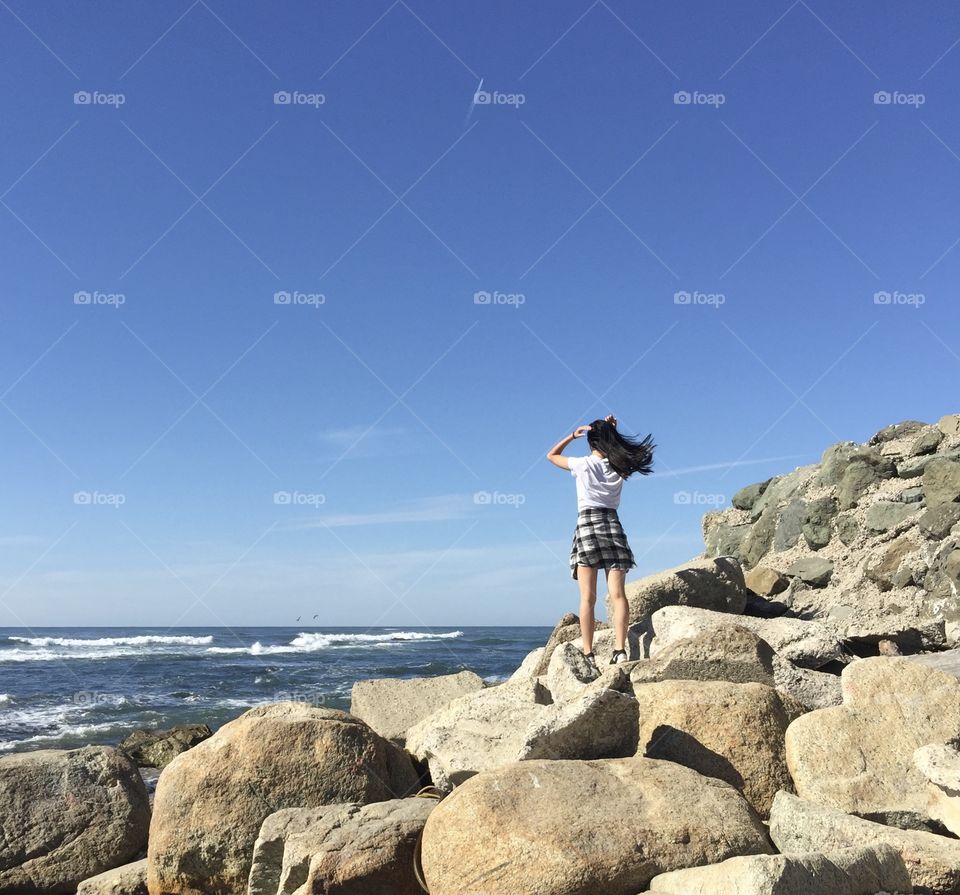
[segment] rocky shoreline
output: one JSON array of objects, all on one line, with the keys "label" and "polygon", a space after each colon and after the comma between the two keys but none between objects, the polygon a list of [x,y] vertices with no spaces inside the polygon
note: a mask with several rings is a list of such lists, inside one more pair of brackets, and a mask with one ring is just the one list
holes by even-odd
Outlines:
[{"label": "rocky shoreline", "polygon": [[[877,895],[881,893],[960,893],[960,414],[931,425],[911,420],[884,428],[865,444],[845,442],[827,448],[820,462],[740,489],[729,508],[704,516],[705,553],[683,565],[628,584],[631,629],[626,664],[593,670],[580,653],[578,619],[567,614],[506,682],[490,686],[470,671],[434,678],[360,681],[354,686],[350,713],[291,702],[261,705],[222,727],[136,734],[120,747],[28,752],[0,757],[0,895],[420,895],[735,895]],[[613,632],[601,625],[594,640],[598,656],[610,653]],[[157,780],[152,804],[144,778]]]}]

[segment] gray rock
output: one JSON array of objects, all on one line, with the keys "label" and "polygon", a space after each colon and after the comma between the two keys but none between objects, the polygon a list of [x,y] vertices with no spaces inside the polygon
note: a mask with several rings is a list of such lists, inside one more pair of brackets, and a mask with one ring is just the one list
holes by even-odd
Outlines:
[{"label": "gray rock", "polygon": [[757,520],[768,507],[778,508],[781,504],[797,494],[814,479],[819,469],[818,464],[811,464],[806,466],[798,467],[788,474],[771,479],[767,488],[754,505],[750,512],[752,520]]},{"label": "gray rock", "polygon": [[148,895],[147,878],[147,862],[145,858],[138,861],[124,865],[97,875],[81,882],[77,888],[77,895]]},{"label": "gray rock", "polygon": [[885,532],[897,526],[907,518],[915,513],[919,512],[919,508],[914,505],[893,501],[880,501],[871,505],[864,515],[864,524],[867,529],[874,532]]},{"label": "gray rock", "polygon": [[[774,676],[774,650],[751,629],[735,624],[717,625],[703,629],[691,637],[674,641],[658,652],[656,680],[725,681],[735,683],[755,682],[772,685]],[[649,669],[640,669],[635,674],[631,671],[631,679],[641,681],[644,675],[649,675]]]},{"label": "gray rock", "polygon": [[732,524],[722,521],[714,521],[712,517],[716,517],[720,513],[706,513],[703,518],[704,539],[706,548],[705,552],[707,557],[731,556],[741,559],[741,546],[744,539],[752,528],[748,523],[740,524]]},{"label": "gray rock", "polygon": [[776,526],[773,543],[773,549],[777,551],[783,551],[795,545],[799,540],[808,515],[808,504],[801,498],[793,497],[781,511]]},{"label": "gray rock", "polygon": [[847,509],[856,506],[863,495],[874,485],[880,481],[895,475],[896,471],[893,461],[874,450],[861,450],[851,456],[837,487],[837,493],[840,509]]},{"label": "gray rock", "polygon": [[546,684],[555,703],[581,696],[585,685],[597,679],[600,675],[599,670],[588,662],[581,649],[571,643],[562,643],[554,650],[546,675]]},{"label": "gray rock", "polygon": [[942,540],[950,534],[951,530],[960,520],[960,503],[944,503],[928,509],[921,516],[918,521],[918,527],[925,536],[934,540]]},{"label": "gray rock", "polygon": [[913,582],[913,573],[908,563],[909,559],[919,549],[909,536],[905,535],[884,546],[864,563],[864,576],[878,585],[880,590],[884,592],[896,587],[904,587]]},{"label": "gray rock", "polygon": [[380,735],[402,745],[406,731],[416,723],[456,698],[484,687],[484,681],[474,672],[465,670],[455,674],[421,678],[364,680],[353,683],[350,714],[363,720]]},{"label": "gray rock", "polygon": [[944,433],[936,426],[928,426],[919,432],[909,451],[909,456],[922,456],[935,452],[944,438]]},{"label": "gray rock", "polygon": [[774,654],[773,664],[774,668],[774,685],[778,692],[792,699],[806,711],[811,711],[838,705],[842,702],[840,678],[836,675],[797,666],[782,656]]},{"label": "gray rock", "polygon": [[742,510],[751,510],[756,502],[764,492],[772,480],[768,479],[765,481],[748,485],[736,492],[731,499],[732,506]]},{"label": "gray rock", "polygon": [[936,459],[945,459],[955,461],[960,460],[960,450],[951,450],[923,456],[912,457],[902,461],[897,466],[897,474],[899,478],[907,479],[919,477],[923,475],[928,464]]},{"label": "gray rock", "polygon": [[807,505],[807,513],[802,525],[802,533],[807,544],[812,550],[818,550],[827,545],[831,537],[831,525],[838,512],[838,505],[835,498],[829,496],[810,501]]},{"label": "gray rock", "polygon": [[820,852],[735,857],[719,864],[676,871],[655,877],[650,884],[650,893],[665,895],[875,895],[879,892],[890,893],[912,893],[913,889],[905,863],[899,852],[888,844],[874,847],[854,847],[824,854]]},{"label": "gray rock", "polygon": [[853,514],[845,514],[838,517],[836,521],[836,533],[841,542],[846,546],[851,546],[860,534],[860,526]]},{"label": "gray rock", "polygon": [[910,504],[923,504],[925,500],[922,486],[914,486],[905,489],[897,494],[895,499],[903,503]]},{"label": "gray rock", "polygon": [[960,841],[927,832],[906,831],[846,814],[832,808],[804,800],[785,792],[779,792],[775,798],[771,812],[770,835],[779,850],[783,853],[817,851],[828,853],[847,847],[889,845],[901,853],[915,890],[933,895],[957,895],[960,891]]},{"label": "gray rock", "polygon": [[828,584],[833,572],[834,565],[832,561],[819,556],[804,556],[796,560],[784,570],[786,575],[797,578],[814,588],[824,587]]},{"label": "gray rock", "polygon": [[[736,613],[742,612],[746,604],[747,594],[742,570],[738,561],[730,557],[696,558],[684,564],[629,583],[625,589],[629,607],[629,621],[631,625],[646,625],[653,613],[662,607],[672,605],[685,605]],[[613,613],[608,599],[608,617]]]},{"label": "gray rock", "polygon": [[926,423],[914,420],[908,420],[899,423],[888,425],[876,433],[869,441],[869,445],[874,445],[883,444],[912,434],[916,434],[930,427]]},{"label": "gray rock", "polygon": [[821,485],[836,486],[840,483],[843,473],[851,458],[862,446],[852,441],[842,441],[829,446],[821,455],[820,468],[817,478],[817,483]]},{"label": "gray rock", "polygon": [[928,667],[950,674],[960,679],[960,648],[948,650],[926,653],[921,653],[905,656],[908,661],[916,662]]},{"label": "gray rock", "polygon": [[766,508],[752,526],[741,542],[739,554],[744,566],[749,569],[757,565],[772,548],[779,515],[778,509],[774,504]]},{"label": "gray rock", "polygon": [[162,768],[179,755],[213,735],[211,728],[205,724],[185,724],[166,730],[149,730],[143,729],[134,731],[120,743],[120,747],[134,760],[139,767],[148,768]]},{"label": "gray rock", "polygon": [[0,837],[0,893],[7,895],[55,895],[74,892],[80,882],[135,859],[146,845],[151,813],[146,790],[135,764],[122,750],[105,747],[88,747],[69,751],[47,750],[21,753],[0,757],[0,798],[2,830]]},{"label": "gray rock", "polygon": [[923,473],[923,488],[928,507],[933,507],[939,504],[960,501],[960,462],[943,458],[933,458],[926,466]]},{"label": "gray rock", "polygon": [[423,895],[414,873],[414,857],[418,839],[437,800],[425,798],[391,799],[366,805],[354,803],[332,805],[319,808],[285,809],[265,818],[254,847],[248,895],[289,895],[317,892],[388,892],[392,895]]}]

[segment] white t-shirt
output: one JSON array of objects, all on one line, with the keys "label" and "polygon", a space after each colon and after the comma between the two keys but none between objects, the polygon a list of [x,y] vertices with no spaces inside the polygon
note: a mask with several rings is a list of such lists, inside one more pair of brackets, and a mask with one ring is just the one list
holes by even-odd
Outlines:
[{"label": "white t-shirt", "polygon": [[619,474],[612,469],[607,459],[596,457],[591,454],[585,457],[568,457],[569,470],[576,480],[578,503],[578,511],[586,508],[599,507],[617,509],[619,505],[623,479]]}]

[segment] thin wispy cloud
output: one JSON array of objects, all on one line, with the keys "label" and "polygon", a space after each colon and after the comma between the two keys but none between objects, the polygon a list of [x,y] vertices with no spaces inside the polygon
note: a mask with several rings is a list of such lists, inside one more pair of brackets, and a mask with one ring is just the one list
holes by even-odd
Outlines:
[{"label": "thin wispy cloud", "polygon": [[674,477],[679,475],[724,469],[728,469],[773,462],[777,462],[804,458],[807,455],[784,455],[782,456],[732,461],[669,469],[669,471],[655,472],[651,474],[649,478],[662,477]]},{"label": "thin wispy cloud", "polygon": [[321,514],[315,519],[302,520],[288,527],[295,529],[334,528],[381,525],[391,525],[409,523],[447,521],[466,518],[473,503],[472,496],[464,494],[453,494],[426,498],[410,501],[394,508],[364,512],[333,514]]}]

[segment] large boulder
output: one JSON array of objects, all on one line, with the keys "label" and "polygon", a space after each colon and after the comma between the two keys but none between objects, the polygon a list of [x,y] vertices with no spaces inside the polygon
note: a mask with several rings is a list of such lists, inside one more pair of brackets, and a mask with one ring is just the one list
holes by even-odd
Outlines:
[{"label": "large boulder", "polygon": [[842,645],[832,630],[822,623],[785,617],[767,619],[731,614],[684,606],[674,606],[657,610],[652,619],[654,638],[650,648],[650,657],[656,657],[673,641],[692,637],[709,627],[737,625],[747,628],[764,640],[779,654],[800,666],[816,669],[835,661],[845,661],[845,655]]},{"label": "large boulder", "polygon": [[401,797],[416,789],[419,780],[408,755],[358,719],[342,711],[312,707],[302,703],[278,703],[257,707],[222,727],[214,736],[175,759],[162,773],[158,783],[148,849],[148,883],[152,895],[234,895],[245,888],[250,868],[251,852],[264,818],[284,807],[310,807],[341,802],[367,803]]},{"label": "large boulder", "polygon": [[[746,605],[747,593],[742,570],[738,561],[732,557],[697,558],[682,565],[643,578],[627,584],[626,593],[629,606],[629,621],[631,625],[645,625],[656,610],[666,606],[682,605],[734,613],[742,612]],[[608,600],[608,616],[613,612]]]},{"label": "large boulder", "polygon": [[578,616],[573,613],[566,613],[558,622],[549,636],[538,664],[533,671],[533,676],[545,675],[554,650],[562,643],[568,642],[580,637],[580,629]]},{"label": "large boulder", "polygon": [[950,744],[930,744],[915,751],[913,755],[913,764],[928,782],[929,803],[936,805],[936,816],[952,834],[960,836],[960,753],[955,742]]},{"label": "large boulder", "polygon": [[380,679],[357,681],[352,687],[350,713],[364,721],[380,735],[402,745],[407,729],[457,697],[484,688],[484,680],[473,672],[466,670],[455,674],[413,679]]},{"label": "large boulder", "polygon": [[912,893],[913,888],[903,859],[897,850],[887,844],[874,847],[855,847],[828,853],[814,852],[780,855],[755,855],[731,858],[718,864],[669,872],[655,877],[651,882],[649,892],[664,895],[876,895],[880,893]]},{"label": "large boulder", "polygon": [[925,466],[922,481],[923,489],[927,504],[932,507],[940,504],[960,501],[960,462],[944,458],[934,458]]},{"label": "large boulder", "polygon": [[85,880],[78,885],[76,895],[148,895],[147,878],[147,863],[146,858],[118,867]]},{"label": "large boulder", "polygon": [[437,801],[427,798],[406,798],[361,805],[356,802],[309,809],[285,809],[268,816],[264,821],[254,847],[247,895],[293,895],[297,893],[329,893],[339,895],[386,893],[393,895],[423,895],[414,871],[416,845],[427,818]]},{"label": "large boulder", "polygon": [[913,764],[914,751],[927,744],[948,742],[960,732],[960,682],[954,677],[901,657],[875,657],[856,661],[845,668],[841,677],[843,705],[811,712],[795,719],[786,732],[787,762],[799,796],[848,813],[877,819],[899,826],[922,826],[943,820],[938,816],[939,802],[928,793],[927,780]]},{"label": "large boulder", "polygon": [[757,683],[736,684],[720,681],[693,681],[675,680],[635,686],[640,718],[638,754],[676,762],[707,776],[723,780],[738,789],[761,817],[767,817],[775,794],[779,789],[793,789],[784,754],[784,735],[791,717],[772,687]]},{"label": "large boulder", "polygon": [[423,870],[431,895],[597,895],[635,895],[654,876],[665,871],[720,861],[735,855],[770,853],[770,849],[762,823],[737,791],[726,784],[670,762],[637,757],[594,761],[532,761],[515,764],[476,776],[459,787],[436,807],[426,822],[422,847]]},{"label": "large boulder", "polygon": [[636,751],[637,733],[636,701],[632,696],[611,688],[607,683],[622,687],[611,677],[584,686],[581,695],[569,695],[561,702],[551,703],[549,692],[538,683],[504,684],[458,698],[409,730],[406,748],[419,760],[427,763],[434,784],[443,791],[449,791],[477,773],[494,769],[521,759],[591,759],[631,755]]},{"label": "large boulder", "polygon": [[857,817],[781,792],[775,798],[770,817],[770,835],[779,850],[784,853],[818,851],[829,853],[848,847],[890,845],[898,851],[903,859],[915,891],[935,895],[960,895],[960,841],[928,832],[902,830]]},{"label": "large boulder", "polygon": [[121,750],[107,747],[88,747],[69,751],[47,750],[21,753],[0,757],[0,892],[4,895],[55,895],[75,892],[80,881],[134,860],[146,845],[151,811],[146,790],[135,763]]},{"label": "large boulder", "polygon": [[180,754],[212,736],[212,729],[207,724],[185,724],[166,730],[155,730],[139,729],[127,736],[120,744],[120,748],[130,755],[139,767],[156,768],[163,768]]}]

